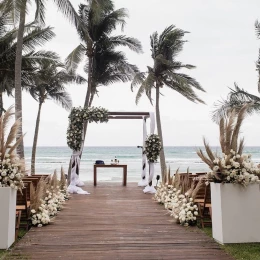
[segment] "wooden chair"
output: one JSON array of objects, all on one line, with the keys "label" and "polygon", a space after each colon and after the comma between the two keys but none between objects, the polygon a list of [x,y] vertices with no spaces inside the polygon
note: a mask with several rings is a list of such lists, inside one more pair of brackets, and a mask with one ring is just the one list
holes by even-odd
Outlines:
[{"label": "wooden chair", "polygon": [[211,194],[210,185],[204,185],[204,194],[203,199],[201,198],[195,199],[195,203],[197,199],[199,212],[199,216],[201,223],[202,228],[206,227],[204,226],[206,225],[211,226],[212,224],[211,217],[212,213],[211,200]]},{"label": "wooden chair", "polygon": [[20,210],[16,210],[16,219],[15,234],[15,241],[18,239],[19,229],[20,228],[21,216],[22,211]]},{"label": "wooden chair", "polygon": [[25,187],[22,191],[22,194],[21,192],[17,192],[17,198],[16,207],[16,211],[21,211],[20,226],[21,227],[25,227],[27,231],[28,230],[30,226],[30,201],[28,201],[28,194],[30,194],[30,186],[25,183]]}]

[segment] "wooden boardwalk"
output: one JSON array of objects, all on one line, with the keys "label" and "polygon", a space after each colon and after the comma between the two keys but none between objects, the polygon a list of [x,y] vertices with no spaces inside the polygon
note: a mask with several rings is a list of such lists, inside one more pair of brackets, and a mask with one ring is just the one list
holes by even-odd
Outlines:
[{"label": "wooden boardwalk", "polygon": [[218,244],[208,237],[200,230],[196,228],[184,228],[172,222],[172,218],[167,214],[163,207],[152,200],[152,195],[143,194],[142,189],[131,183],[124,187],[119,183],[105,183],[99,182],[97,186],[88,185],[87,189],[92,195],[73,195],[71,199],[66,205],[62,212],[57,216],[53,224],[42,228],[32,228],[19,243],[16,244],[11,254],[7,259],[69,259],[96,260],[103,259],[110,260],[121,259],[125,260],[130,259],[136,260],[151,259],[166,259],[177,260],[186,259],[228,260],[233,259],[219,248]]}]

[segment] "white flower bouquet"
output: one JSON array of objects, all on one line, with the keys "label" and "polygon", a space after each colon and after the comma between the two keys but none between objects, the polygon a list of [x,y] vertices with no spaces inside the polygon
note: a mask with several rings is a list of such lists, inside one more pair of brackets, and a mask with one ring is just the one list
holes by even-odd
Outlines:
[{"label": "white flower bouquet", "polygon": [[50,219],[49,212],[46,206],[46,204],[42,203],[37,212],[33,208],[31,211],[31,217],[32,225],[35,226],[41,227],[50,223]]},{"label": "white flower bouquet", "polygon": [[144,151],[147,157],[147,160],[150,162],[155,162],[157,161],[160,154],[161,148],[162,150],[161,142],[159,136],[155,134],[151,134],[146,140],[145,143],[145,147]]}]

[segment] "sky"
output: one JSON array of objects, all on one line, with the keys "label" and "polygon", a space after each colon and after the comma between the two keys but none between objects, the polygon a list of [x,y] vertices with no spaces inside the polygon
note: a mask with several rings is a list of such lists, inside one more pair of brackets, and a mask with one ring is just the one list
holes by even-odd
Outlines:
[{"label": "sky", "polygon": [[[163,87],[160,106],[164,146],[202,146],[202,139],[204,135],[211,145],[219,145],[219,127],[211,119],[211,113],[214,108],[213,104],[219,100],[226,98],[230,88],[234,87],[234,81],[240,87],[253,94],[260,96],[257,90],[257,84],[258,78],[255,66],[260,45],[260,40],[257,39],[254,28],[255,21],[260,18],[260,0],[210,0],[114,0],[116,9],[124,7],[128,9],[129,17],[123,32],[117,30],[117,34],[123,34],[139,39],[143,47],[143,54],[137,54],[123,48],[130,62],[137,65],[141,71],[146,71],[148,66],[152,66],[149,36],[156,31],[160,34],[166,27],[172,24],[190,33],[185,36],[186,42],[182,52],[178,58],[181,62],[195,65],[196,69],[183,71],[200,82],[206,93],[199,91],[195,92],[206,102],[206,105],[192,103],[176,92]],[[97,124],[93,123],[89,126],[85,146],[134,146],[142,144],[142,120],[111,120],[106,124]],[[146,96],[142,97],[138,105],[135,104],[136,91],[130,92],[130,82],[114,84],[108,87],[100,87],[99,96],[94,99],[93,106],[101,106],[111,111],[149,111],[154,112],[155,108],[151,106]],[[66,146],[66,132],[68,125],[68,112],[50,100],[43,104],[38,141],[38,146]],[[55,4],[48,0],[46,16],[46,25],[53,26],[56,37],[41,49],[56,51],[64,60],[71,51],[81,43],[75,29],[61,13],[59,13]],[[23,93],[23,129],[26,134],[24,141],[26,146],[32,146],[38,105],[27,93]],[[245,144],[249,146],[260,146],[260,115],[254,115],[245,119],[240,135],[245,137]],[[87,85],[72,85],[67,85],[67,90],[70,94],[75,107],[83,106],[86,93]],[[4,97],[5,108],[15,103],[14,99]],[[87,3],[83,0],[70,0],[77,11],[79,3]],[[32,20],[34,8],[32,5],[27,21]],[[149,123],[147,125],[149,134]]]}]

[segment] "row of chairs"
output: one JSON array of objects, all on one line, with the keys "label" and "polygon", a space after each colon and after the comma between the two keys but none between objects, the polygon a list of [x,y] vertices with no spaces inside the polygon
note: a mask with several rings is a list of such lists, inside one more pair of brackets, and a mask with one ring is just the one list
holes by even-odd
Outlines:
[{"label": "row of chairs", "polygon": [[29,231],[30,225],[30,221],[31,209],[30,205],[31,201],[31,197],[32,189],[36,189],[39,182],[41,178],[45,179],[49,175],[43,174],[41,175],[26,176],[22,179],[24,184],[24,189],[22,190],[22,194],[21,192],[17,192],[16,208],[16,239],[17,239],[19,231],[20,228],[24,228]]},{"label": "row of chairs", "polygon": [[[198,206],[200,223],[203,229],[206,226],[211,226],[212,224],[211,217],[212,213],[211,200],[211,194],[210,185],[206,185],[206,179],[203,178],[206,174],[206,172],[199,172],[201,173],[189,174],[189,186],[191,187],[193,182],[196,186],[198,184],[199,180],[202,180],[203,184],[200,189],[199,189],[195,198],[194,201]],[[185,178],[187,178],[187,173],[180,173],[180,181],[184,181]]]}]

